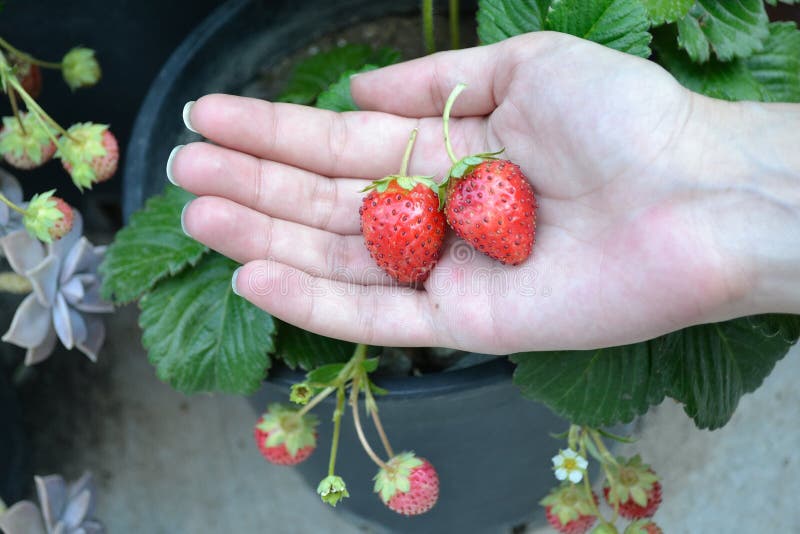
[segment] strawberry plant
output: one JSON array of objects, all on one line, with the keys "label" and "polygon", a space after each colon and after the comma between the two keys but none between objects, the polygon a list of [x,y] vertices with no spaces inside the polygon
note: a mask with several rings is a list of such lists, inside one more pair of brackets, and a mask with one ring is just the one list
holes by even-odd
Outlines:
[{"label": "strawberry plant", "polygon": [[[219,391],[247,394],[257,389],[275,360],[308,372],[307,379],[293,387],[290,399],[305,406],[288,418],[290,425],[276,433],[275,422],[260,421],[255,432],[259,450],[282,448],[264,455],[288,463],[301,460],[318,444],[311,428],[297,423],[326,396],[337,394],[330,468],[317,489],[322,499],[334,505],[348,496],[344,478],[335,471],[339,427],[349,393],[355,423],[360,429],[357,406],[363,400],[387,452],[382,458],[362,439],[365,451],[380,468],[375,487],[384,503],[402,513],[413,513],[435,500],[433,479],[424,460],[412,454],[394,453],[383,430],[374,396],[381,392],[369,377],[379,361],[365,358],[366,347],[321,336],[281,322],[235,295],[229,281],[238,265],[189,238],[181,229],[181,211],[192,196],[170,185],[163,194],[152,199],[117,236],[100,270],[104,277],[103,296],[120,304],[139,299],[144,344],[160,378],[184,392]],[[523,397],[542,403],[573,424],[564,436],[568,446],[552,460],[559,486],[541,501],[551,525],[563,532],[615,532],[618,518],[631,519],[625,532],[658,532],[659,528],[651,519],[661,501],[661,483],[654,469],[638,459],[613,456],[603,439],[624,440],[601,429],[628,422],[669,397],[680,403],[699,429],[717,429],[728,423],[742,396],[757,389],[800,336],[800,317],[786,314],[765,314],[694,326],[635,344],[598,349],[532,352],[507,355],[516,366],[513,380]],[[566,33],[660,64],[688,89],[718,99],[800,103],[800,32],[793,22],[770,22],[762,0],[480,0],[476,17],[480,43],[490,44],[527,32],[550,31]],[[450,109],[461,88],[456,85],[450,101],[441,109],[451,170],[444,181],[408,175],[405,162],[398,174],[379,179],[365,191],[360,217],[366,246],[376,264],[400,282],[418,283],[434,271],[444,232],[443,216],[459,237],[497,261],[517,266],[535,253],[537,207],[535,179],[494,151],[461,157],[453,152],[447,128]],[[346,45],[316,54],[297,65],[278,100],[343,112],[357,109],[349,91],[350,75],[399,61],[399,54],[391,50],[374,50],[365,45]],[[606,480],[602,495],[613,515],[603,517],[586,468],[595,461]],[[423,31],[429,46],[433,41],[429,1],[424,3]],[[430,210],[435,200],[444,211]],[[371,348],[375,355],[392,349]]]}]

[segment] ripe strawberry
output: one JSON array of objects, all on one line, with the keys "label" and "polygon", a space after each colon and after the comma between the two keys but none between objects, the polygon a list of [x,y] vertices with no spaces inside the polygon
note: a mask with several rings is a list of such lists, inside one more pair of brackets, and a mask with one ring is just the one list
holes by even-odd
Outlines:
[{"label": "ripe strawberry", "polygon": [[361,230],[371,256],[384,271],[401,283],[420,283],[425,281],[438,260],[445,233],[445,218],[438,209],[439,200],[435,191],[437,185],[427,176],[405,176],[408,160],[416,135],[415,129],[407,147],[400,173],[377,180],[363,191],[371,191],[364,199],[360,208]]},{"label": "ripe strawberry", "polygon": [[15,70],[15,74],[23,89],[32,97],[36,99],[40,96],[42,88],[42,75],[40,67],[15,56],[10,58]]},{"label": "ripe strawberry", "polygon": [[41,166],[52,158],[57,149],[51,138],[52,130],[46,130],[33,114],[21,112],[18,120],[15,116],[3,117],[3,126],[0,132],[0,152],[8,163],[17,169],[29,170]]},{"label": "ripe strawberry", "polygon": [[74,212],[70,205],[68,204],[62,199],[58,197],[51,197],[51,200],[55,200],[56,204],[55,208],[63,214],[62,218],[58,219],[52,227],[50,228],[49,233],[53,240],[57,240],[65,236],[72,229],[74,220]]},{"label": "ripe strawberry", "polygon": [[294,408],[278,404],[274,404],[269,407],[267,412],[261,416],[254,428],[254,436],[258,447],[263,457],[272,463],[280,465],[296,465],[309,457],[316,447],[317,434],[314,430],[318,423],[317,418],[310,414],[301,415]]},{"label": "ripe strawberry", "polygon": [[430,510],[438,500],[439,492],[439,481],[437,473],[431,463],[425,459],[419,458],[412,452],[404,452],[395,456],[387,462],[388,469],[381,468],[375,477],[374,491],[379,494],[383,502],[392,510],[400,514],[408,516],[422,514]]},{"label": "ripe strawberry", "polygon": [[448,99],[443,118],[446,147],[453,164],[449,174],[441,188],[446,191],[442,205],[445,209],[448,223],[460,237],[488,256],[505,264],[518,265],[528,258],[531,253],[535,239],[536,201],[532,187],[518,165],[508,160],[503,160],[496,157],[500,152],[476,154],[458,160],[453,153],[449,138],[449,114],[453,103],[465,86],[460,83],[453,91]]},{"label": "ripe strawberry", "polygon": [[632,523],[625,529],[624,534],[663,534],[663,530],[655,523],[647,519],[639,520]]},{"label": "ripe strawberry", "polygon": [[[545,507],[546,517],[549,523],[558,531],[565,534],[582,534],[588,531],[596,521],[595,508],[590,500],[585,488],[579,485],[565,482],[551,491],[547,496],[540,501],[541,505]],[[596,505],[598,498],[593,492],[591,497]]]},{"label": "ripe strawberry", "polygon": [[119,159],[119,149],[117,140],[106,125],[102,125],[90,123],[79,123],[70,127],[68,132],[71,136],[62,138],[61,147],[56,156],[62,158],[62,164],[79,188],[89,188],[95,183],[106,181],[116,172]]},{"label": "ripe strawberry", "polygon": [[652,517],[660,505],[662,498],[662,489],[658,477],[649,465],[643,464],[641,458],[637,455],[628,460],[618,459],[618,465],[609,466],[611,476],[613,480],[613,486],[606,481],[603,491],[607,501],[613,509],[618,503],[619,513],[623,518],[638,519]]}]

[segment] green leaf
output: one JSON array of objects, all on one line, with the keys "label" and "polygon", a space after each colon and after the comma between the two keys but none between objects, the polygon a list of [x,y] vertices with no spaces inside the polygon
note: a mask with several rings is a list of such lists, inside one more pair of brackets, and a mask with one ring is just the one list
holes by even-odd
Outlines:
[{"label": "green leaf", "polygon": [[348,342],[319,335],[299,328],[288,323],[278,322],[275,357],[280,358],[292,369],[299,367],[306,371],[314,369],[328,363],[345,362],[351,357],[355,348],[355,344]]},{"label": "green leaf", "polygon": [[104,298],[120,304],[132,301],[151,289],[157,282],[167,276],[177,274],[188,266],[196,264],[208,249],[184,233],[180,222],[181,212],[185,204],[194,197],[180,188],[168,186],[164,194],[151,198],[143,209],[133,215],[128,225],[117,233],[114,241],[109,247],[99,271],[103,278],[102,294]]},{"label": "green leaf", "polygon": [[477,31],[481,44],[491,44],[524,33],[542,30],[546,27],[544,23],[551,0],[479,0],[476,18],[478,26]]},{"label": "green leaf", "polygon": [[695,0],[640,0],[646,9],[651,22],[655,25],[659,25],[668,22],[673,22],[685,16],[693,5]]},{"label": "green leaf", "polygon": [[766,0],[767,3],[773,6],[777,6],[778,2],[786,4],[793,4],[797,3],[798,0]]},{"label": "green leaf", "polygon": [[308,382],[317,385],[330,385],[334,381],[345,366],[345,363],[333,363],[331,364],[323,365],[311,371],[307,375]]},{"label": "green leaf", "polygon": [[764,40],[769,35],[768,18],[762,0],[698,0],[686,16],[678,20],[679,43],[696,63],[709,61],[711,50],[720,61],[727,61],[739,57],[748,57],[754,52],[762,49]]},{"label": "green leaf", "polygon": [[378,67],[374,65],[367,65],[357,70],[349,70],[343,73],[340,78],[319,95],[315,106],[319,108],[338,112],[355,111],[359,109],[352,98],[350,88],[350,77],[355,74],[376,69]]},{"label": "green leaf", "polygon": [[397,62],[401,56],[398,51],[388,48],[382,48],[375,50],[368,45],[354,44],[348,44],[328,51],[316,54],[298,63],[290,77],[285,90],[279,97],[278,101],[302,104],[312,104],[316,99],[318,95],[339,79],[343,73],[359,69],[367,64],[379,66],[384,66]]},{"label": "green leaf", "polygon": [[140,301],[141,312],[139,322],[143,331],[142,340],[159,377],[181,392],[217,391],[242,394],[253,393],[260,385],[270,364],[268,353],[272,351],[275,325],[271,316],[232,292],[231,277],[238,264],[213,252],[206,256],[193,268],[160,283]]},{"label": "green leaf", "polygon": [[765,90],[747,66],[742,60],[723,62],[713,59],[702,65],[692,62],[686,52],[678,48],[674,33],[668,28],[664,28],[665,31],[657,31],[654,45],[659,63],[663,66],[683,85],[691,90],[711,97],[734,101],[745,100],[762,101],[767,98]]},{"label": "green leaf", "polygon": [[547,29],[566,33],[590,40],[620,51],[643,57],[649,57],[651,36],[647,31],[650,25],[647,12],[639,0],[553,0],[546,22]]},{"label": "green leaf", "polygon": [[371,373],[378,369],[380,358],[371,358],[363,361],[362,364],[362,369],[367,373]]},{"label": "green leaf", "polygon": [[748,68],[765,92],[765,100],[775,102],[800,102],[800,32],[794,22],[776,22],[769,25],[770,35],[765,41],[763,50],[756,53],[745,61]]},{"label": "green leaf", "polygon": [[571,423],[596,427],[631,421],[634,417],[643,413],[652,405],[660,403],[664,397],[665,387],[658,367],[662,345],[660,339],[631,345],[588,351],[565,351],[520,353],[511,356],[511,360],[518,365],[512,378],[524,397],[544,403],[557,414],[568,419]]},{"label": "green leaf", "polygon": [[670,355],[665,355],[664,366],[669,384],[667,394],[684,404],[685,411],[695,422],[699,428],[713,429],[720,428],[728,422],[737,406],[741,396],[758,388],[773,369],[777,361],[783,358],[800,334],[800,316],[779,314],[748,317],[712,324],[695,326],[669,335],[667,343],[671,345]]}]

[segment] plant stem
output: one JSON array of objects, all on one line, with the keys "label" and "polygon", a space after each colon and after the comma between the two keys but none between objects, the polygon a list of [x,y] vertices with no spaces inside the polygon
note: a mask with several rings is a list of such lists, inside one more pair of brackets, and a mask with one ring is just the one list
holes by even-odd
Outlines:
[{"label": "plant stem", "polygon": [[335,467],[341,428],[341,421],[344,409],[345,397],[345,391],[344,386],[340,386],[337,390],[337,404],[333,416],[334,427],[330,455],[328,472],[328,476],[333,476],[335,473]]},{"label": "plant stem", "polygon": [[459,5],[459,0],[449,0],[449,25],[450,33],[451,49],[455,50],[460,48],[459,21],[460,16]]},{"label": "plant stem", "polygon": [[[75,140],[63,127],[44,111],[44,110],[24,89],[15,77],[10,77],[8,81],[11,86],[17,91],[25,103],[29,112],[34,112],[40,119],[43,118],[51,124],[60,133],[66,137],[74,141]],[[46,128],[46,131],[50,132],[50,128]]]},{"label": "plant stem", "polygon": [[0,275],[0,291],[15,294],[26,294],[32,292],[32,286],[28,279],[20,275],[13,272],[2,272]]},{"label": "plant stem", "polygon": [[[596,502],[595,502],[587,470],[583,478],[583,480],[588,499],[594,512],[598,518],[601,523],[608,523],[605,518],[600,512]],[[581,439],[580,455],[586,458],[587,456],[585,445]]]},{"label": "plant stem", "polygon": [[462,83],[459,83],[450,94],[446,103],[443,114],[443,125],[445,145],[447,153],[453,164],[457,163],[458,160],[454,154],[450,140],[449,127],[449,120],[452,107],[456,99],[462,91],[466,88],[466,84]]},{"label": "plant stem", "polygon": [[298,416],[302,417],[315,407],[337,389],[335,387],[326,387],[323,391],[318,394],[307,404],[298,412]]},{"label": "plant stem", "polygon": [[313,398],[297,414],[303,416],[325,399],[340,386],[344,386],[351,377],[352,371],[355,366],[360,364],[364,359],[366,354],[367,346],[363,344],[358,344],[353,355],[346,365],[341,370],[332,384],[319,393]]},{"label": "plant stem", "polygon": [[395,455],[384,429],[378,413],[377,405],[370,388],[369,381],[364,373],[364,379],[366,383],[365,393],[366,401],[366,405],[381,440],[384,448],[389,457],[393,458]]},{"label": "plant stem", "polygon": [[38,65],[47,68],[58,69],[59,71],[62,67],[61,63],[43,61],[38,59],[27,53],[21,51],[13,46],[7,41],[0,36],[0,46],[1,46],[10,52],[15,56],[29,63]]},{"label": "plant stem", "polygon": [[423,0],[422,5],[423,25],[424,39],[426,51],[427,54],[433,54],[436,50],[434,34],[433,17],[433,0]]},{"label": "plant stem", "polygon": [[27,215],[27,211],[21,208],[8,199],[4,194],[0,193],[0,201],[7,205],[9,208],[19,213],[24,216]]},{"label": "plant stem", "polygon": [[24,124],[20,115],[16,97],[16,93],[12,88],[8,92],[9,101],[14,115],[24,136],[27,136],[27,132],[25,128]]},{"label": "plant stem", "polygon": [[406,176],[407,174],[408,165],[415,141],[418,133],[418,129],[414,128],[411,133],[409,139],[407,146],[404,153],[399,174],[399,176]]},{"label": "plant stem", "polygon": [[360,416],[358,408],[358,399],[360,386],[358,377],[356,377],[351,386],[350,401],[357,435],[362,447],[373,462],[380,467],[386,470],[389,469],[388,465],[379,458],[368,442],[364,434],[360,419]]},{"label": "plant stem", "polygon": [[596,445],[602,456],[610,463],[617,466],[617,460],[606,447],[598,431],[593,429],[587,429],[587,433],[592,439]]}]

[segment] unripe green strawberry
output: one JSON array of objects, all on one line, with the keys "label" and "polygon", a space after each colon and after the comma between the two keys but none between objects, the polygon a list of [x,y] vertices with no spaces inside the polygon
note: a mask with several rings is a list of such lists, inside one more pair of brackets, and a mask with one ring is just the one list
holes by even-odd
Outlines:
[{"label": "unripe green strawberry", "polygon": [[75,47],[65,54],[62,60],[62,74],[67,84],[73,91],[77,88],[93,86],[100,80],[101,74],[100,66],[96,59],[94,50],[83,47]]},{"label": "unripe green strawberry", "polygon": [[627,460],[620,458],[617,465],[608,465],[613,484],[606,481],[603,491],[608,504],[613,508],[618,505],[620,516],[630,519],[639,519],[652,517],[660,505],[662,498],[662,489],[658,477],[649,465],[643,464],[641,458],[637,455]]},{"label": "unripe green strawberry", "polygon": [[44,193],[34,195],[28,203],[23,218],[23,223],[30,234],[42,241],[48,243],[61,238],[67,234],[73,228],[74,214],[72,209],[63,199],[53,196],[55,190],[51,190]]},{"label": "unripe green strawberry", "polygon": [[445,233],[445,218],[438,209],[439,201],[436,191],[437,186],[430,177],[405,175],[407,164],[416,134],[416,129],[410,138],[400,173],[377,180],[364,189],[370,193],[364,198],[360,208],[361,230],[371,256],[382,269],[399,282],[413,284],[425,281],[438,260]]},{"label": "unripe green strawberry", "polygon": [[41,166],[52,158],[57,149],[50,135],[54,136],[54,130],[45,128],[39,120],[33,114],[21,112],[19,120],[15,117],[3,117],[3,126],[0,132],[0,153],[9,164],[18,169],[29,170]]},{"label": "unripe green strawberry", "polygon": [[269,407],[267,412],[261,416],[254,428],[254,437],[260,452],[269,462],[280,465],[295,465],[307,459],[315,449],[317,435],[315,429],[318,423],[317,418],[311,414],[300,415],[293,407],[274,404]]},{"label": "unripe green strawberry", "polygon": [[410,452],[404,452],[395,456],[387,462],[387,468],[381,468],[375,478],[374,491],[379,494],[382,501],[392,510],[400,514],[409,516],[422,514],[428,511],[435,505],[439,495],[439,481],[438,476],[432,464],[423,458],[419,458]]},{"label": "unripe green strawberry", "polygon": [[596,510],[597,496],[592,492],[591,500],[584,486],[566,482],[551,491],[547,496],[540,501],[541,505],[545,507],[546,519],[556,530],[564,534],[583,534],[588,531],[597,520]]}]

